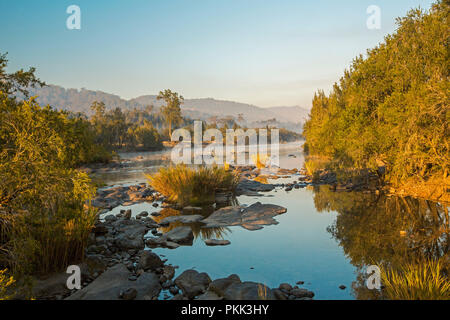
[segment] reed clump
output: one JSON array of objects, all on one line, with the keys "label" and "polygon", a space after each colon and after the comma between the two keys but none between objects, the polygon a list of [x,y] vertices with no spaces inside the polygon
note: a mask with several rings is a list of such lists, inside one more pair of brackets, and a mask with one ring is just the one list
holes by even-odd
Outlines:
[{"label": "reed clump", "polygon": [[396,300],[450,300],[450,282],[448,278],[448,272],[443,259],[439,260],[422,260],[411,263],[404,263],[398,268],[381,267],[382,282],[384,286],[383,292],[387,299]]},{"label": "reed clump", "polygon": [[239,176],[236,172],[227,170],[223,167],[214,166],[210,167],[203,166],[196,168],[187,167],[186,165],[178,165],[173,167],[161,168],[159,172],[153,175],[147,175],[150,184],[155,190],[159,192],[167,198],[169,202],[177,203],[182,206],[191,205],[204,205],[214,203],[216,191],[234,191],[239,180]]}]

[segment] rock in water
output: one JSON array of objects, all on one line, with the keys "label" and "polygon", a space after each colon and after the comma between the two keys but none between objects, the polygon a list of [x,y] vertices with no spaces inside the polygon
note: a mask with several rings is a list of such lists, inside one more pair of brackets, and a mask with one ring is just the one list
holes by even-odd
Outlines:
[{"label": "rock in water", "polygon": [[246,208],[237,206],[221,208],[213,213],[207,218],[201,221],[207,227],[218,227],[237,226],[239,225],[249,230],[257,230],[263,228],[260,226],[266,225],[279,224],[273,217],[284,213],[288,210],[280,206],[269,204],[262,204],[258,202]]},{"label": "rock in water", "polygon": [[194,236],[193,235],[192,229],[189,227],[178,227],[174,229],[163,235],[163,237],[171,242],[172,242],[183,245],[192,245],[193,243]]},{"label": "rock in water", "polygon": [[204,241],[207,246],[222,246],[229,245],[231,242],[227,240],[220,240],[212,239],[208,239]]}]

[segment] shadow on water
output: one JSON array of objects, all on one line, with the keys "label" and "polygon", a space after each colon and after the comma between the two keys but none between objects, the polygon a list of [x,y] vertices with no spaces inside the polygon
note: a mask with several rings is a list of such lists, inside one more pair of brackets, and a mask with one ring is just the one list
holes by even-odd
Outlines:
[{"label": "shadow on water", "polygon": [[326,229],[342,248],[347,258],[357,269],[357,279],[352,285],[353,295],[358,299],[374,299],[379,298],[379,291],[368,290],[365,284],[366,278],[365,268],[370,265],[385,265],[395,268],[408,263],[413,264],[419,261],[446,259],[448,268],[448,250],[450,245],[448,205],[430,201],[411,198],[369,194],[359,192],[337,193],[332,191],[326,186],[314,188],[314,203],[318,212],[329,212],[334,211],[338,213],[335,222]]}]

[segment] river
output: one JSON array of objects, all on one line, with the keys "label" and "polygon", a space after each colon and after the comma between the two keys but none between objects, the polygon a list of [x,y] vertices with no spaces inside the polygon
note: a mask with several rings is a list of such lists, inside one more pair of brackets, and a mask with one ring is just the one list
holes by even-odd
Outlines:
[{"label": "river", "polygon": [[[280,205],[287,208],[287,213],[276,217],[278,225],[265,226],[262,230],[250,231],[237,226],[213,230],[205,230],[198,226],[192,226],[195,237],[194,246],[183,246],[173,250],[158,248],[154,252],[168,259],[168,263],[179,266],[177,274],[189,268],[208,273],[212,279],[226,277],[237,273],[242,280],[260,282],[274,288],[283,282],[294,284],[300,281],[305,282],[300,286],[315,292],[315,299],[368,299],[376,297],[378,293],[365,287],[365,268],[374,263],[383,262],[396,263],[412,255],[424,256],[435,259],[447,255],[450,242],[448,231],[448,205],[418,199],[390,197],[373,193],[353,192],[333,192],[326,186],[315,186],[289,191],[279,188],[260,197],[239,196],[237,200],[239,204],[248,205],[258,202]],[[146,182],[145,174],[157,171],[159,167],[170,164],[170,151],[134,153],[120,154],[121,158],[130,161],[130,167],[106,172],[96,174],[107,186],[128,185]],[[288,169],[303,167],[304,156],[300,147],[302,142],[280,145],[280,167]],[[117,213],[122,209],[132,209],[134,213],[161,211],[147,202],[126,207],[117,207],[110,213]],[[207,247],[203,240],[210,237],[227,239],[232,243],[227,246]],[[277,179],[275,183],[289,182],[299,177]]]}]

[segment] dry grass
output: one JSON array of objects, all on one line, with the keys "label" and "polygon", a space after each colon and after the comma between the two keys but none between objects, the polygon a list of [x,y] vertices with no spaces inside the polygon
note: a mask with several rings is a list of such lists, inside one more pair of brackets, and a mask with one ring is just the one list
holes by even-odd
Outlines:
[{"label": "dry grass", "polygon": [[41,215],[29,212],[17,215],[11,223],[11,227],[7,233],[8,240],[3,249],[6,253],[3,258],[2,264],[8,265],[14,274],[21,275],[34,273],[43,274],[62,270],[74,262],[80,262],[83,258],[89,234],[95,222],[96,212],[92,209],[71,208],[65,207],[59,210],[50,216],[45,213]]},{"label": "dry grass", "polygon": [[258,284],[258,299],[261,300],[268,300],[268,295],[267,288],[268,290],[267,286],[260,284]]},{"label": "dry grass", "polygon": [[12,286],[15,282],[14,278],[12,276],[8,276],[7,274],[7,270],[6,269],[4,270],[0,270],[0,300],[8,300],[12,298],[11,296],[11,292],[10,291]]},{"label": "dry grass", "polygon": [[239,177],[235,172],[231,172],[222,167],[213,166],[209,167],[190,168],[184,165],[178,165],[174,167],[161,168],[159,172],[153,175],[147,175],[150,185],[156,190],[166,197],[171,202],[177,203],[182,206],[191,205],[201,205],[214,203],[216,191],[233,191],[237,185]]},{"label": "dry grass", "polygon": [[426,261],[419,261],[415,263],[411,263],[405,264],[396,270],[384,267],[381,268],[382,280],[384,287],[384,292],[387,298],[393,300],[450,300],[450,282],[448,278],[444,273],[443,262],[439,260],[428,260]]}]

